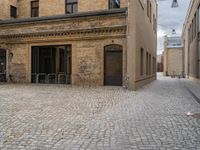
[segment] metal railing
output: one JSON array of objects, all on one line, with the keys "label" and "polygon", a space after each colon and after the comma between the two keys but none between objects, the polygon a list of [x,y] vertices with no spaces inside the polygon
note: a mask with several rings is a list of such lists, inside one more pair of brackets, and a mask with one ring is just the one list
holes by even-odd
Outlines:
[{"label": "metal railing", "polygon": [[57,73],[59,74],[53,73],[48,74],[44,73],[32,73],[31,75],[31,79],[32,83],[36,83],[51,84],[70,84],[71,82],[71,75],[63,73]]},{"label": "metal railing", "polygon": [[3,82],[1,83],[6,82],[7,82],[6,77],[6,72],[2,73],[0,73],[0,82]]},{"label": "metal railing", "polygon": [[[93,87],[98,85],[98,82],[99,84],[101,80],[97,75],[90,73],[89,75],[88,73],[86,74],[82,73],[70,75],[71,74],[59,73],[52,73],[48,74],[44,73],[31,73],[31,82],[33,83],[40,84],[69,84],[69,86],[72,82],[72,75],[74,80],[78,85],[85,87]],[[5,73],[0,73],[0,82],[7,82],[6,78],[6,74],[7,76],[8,81],[12,82],[10,83],[15,83],[16,78],[17,80],[16,75],[17,77],[20,75],[11,74],[13,75],[9,74]],[[123,79],[123,87],[124,89],[128,89],[129,78],[128,76],[124,76]]]}]

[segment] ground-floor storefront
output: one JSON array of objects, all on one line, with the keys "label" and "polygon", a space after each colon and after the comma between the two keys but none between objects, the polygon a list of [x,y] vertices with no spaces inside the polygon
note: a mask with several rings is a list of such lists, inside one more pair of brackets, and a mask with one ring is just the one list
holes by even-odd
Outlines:
[{"label": "ground-floor storefront", "polygon": [[31,83],[54,84],[90,85],[105,86],[103,85],[124,86],[130,90],[134,90],[156,79],[155,69],[156,67],[155,46],[155,42],[151,42],[141,38],[135,32],[134,34],[128,30],[126,9],[119,10],[108,10],[108,11],[69,15],[44,17],[4,21],[0,25],[0,62],[2,65],[0,69],[1,81],[13,83]]},{"label": "ground-floor storefront", "polygon": [[81,84],[96,85],[107,85],[122,86],[125,77],[126,71],[126,63],[125,44],[122,39],[118,39],[112,40],[107,39],[107,40],[80,41],[64,42],[53,42],[21,44],[11,44],[5,49],[0,49],[0,60],[1,66],[0,70],[1,82],[22,83],[32,83],[55,84],[73,84],[77,85]]}]

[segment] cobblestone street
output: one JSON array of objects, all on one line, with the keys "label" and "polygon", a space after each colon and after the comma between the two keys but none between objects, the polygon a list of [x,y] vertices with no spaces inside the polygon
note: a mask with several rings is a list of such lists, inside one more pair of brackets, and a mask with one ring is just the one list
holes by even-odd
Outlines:
[{"label": "cobblestone street", "polygon": [[123,150],[127,149],[156,150],[170,150],[174,149],[189,150],[200,150],[200,119],[195,118],[187,114],[188,112],[195,113],[200,113],[200,105],[191,94],[188,90],[200,91],[200,85],[196,84],[189,80],[165,78],[159,76],[158,80],[142,88],[136,92],[131,91],[127,91],[120,87],[101,87],[87,88],[59,85],[16,85],[14,84],[0,85],[0,149],[11,149],[15,150],[20,149],[74,149],[90,149]]}]

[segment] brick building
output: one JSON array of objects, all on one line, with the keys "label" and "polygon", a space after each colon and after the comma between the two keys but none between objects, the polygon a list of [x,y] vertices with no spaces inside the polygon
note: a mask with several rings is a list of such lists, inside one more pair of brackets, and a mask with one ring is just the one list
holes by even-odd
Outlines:
[{"label": "brick building", "polygon": [[186,16],[184,25],[183,27],[182,36],[184,47],[184,71],[188,78],[189,77],[197,79],[200,79],[200,40],[199,36],[200,30],[200,1],[198,0],[191,0],[190,3],[188,11]]},{"label": "brick building", "polygon": [[0,0],[0,61],[1,80],[9,82],[24,83],[55,83],[80,84],[87,82],[99,85],[125,85],[130,89],[135,90],[139,87],[156,79],[156,51],[157,31],[156,27],[157,23],[157,6],[155,0],[136,0],[132,1],[122,0],[58,0],[54,1],[50,0]]},{"label": "brick building", "polygon": [[172,35],[166,36],[165,35],[164,46],[164,75],[166,76],[170,75],[171,76],[182,76],[183,74],[183,47],[181,37],[173,33]]}]

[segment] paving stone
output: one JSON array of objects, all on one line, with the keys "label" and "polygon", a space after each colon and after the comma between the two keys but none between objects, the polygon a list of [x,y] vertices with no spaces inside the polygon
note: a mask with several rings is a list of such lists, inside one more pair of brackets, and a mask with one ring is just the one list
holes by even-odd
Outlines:
[{"label": "paving stone", "polygon": [[120,87],[102,87],[84,88],[74,86],[70,87],[63,85],[34,85],[12,84],[2,84],[0,87],[0,149],[64,149],[103,149],[110,150],[139,149],[154,150],[179,149],[196,150],[200,149],[200,120],[187,115],[187,112],[200,112],[200,106],[188,91],[186,85],[190,88],[196,89],[200,89],[200,85],[188,80],[183,80],[166,78],[159,76],[158,80],[140,89],[136,92],[131,91],[127,91]]}]

